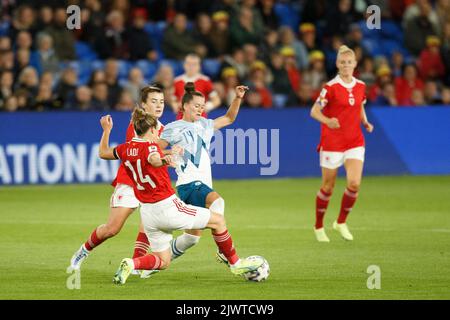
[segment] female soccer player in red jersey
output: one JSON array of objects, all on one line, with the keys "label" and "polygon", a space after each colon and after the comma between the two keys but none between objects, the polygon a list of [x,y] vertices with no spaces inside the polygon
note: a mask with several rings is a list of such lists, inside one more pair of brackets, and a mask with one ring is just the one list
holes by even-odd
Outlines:
[{"label": "female soccer player in red jersey", "polygon": [[140,108],[133,112],[132,120],[136,136],[129,142],[120,145],[115,148],[109,148],[109,136],[113,126],[111,116],[102,117],[101,122],[103,133],[99,148],[99,154],[102,159],[111,160],[120,159],[125,166],[128,176],[133,178],[134,184],[134,192],[141,205],[141,218],[153,253],[133,259],[123,259],[113,281],[117,284],[124,284],[133,270],[142,270],[165,269],[169,266],[172,254],[170,247],[173,230],[200,229],[208,228],[212,230],[213,237],[219,249],[227,259],[230,265],[230,269],[233,274],[240,275],[256,270],[263,262],[262,260],[239,259],[227,229],[223,215],[213,212],[205,208],[187,205],[176,196],[171,184],[166,164],[174,165],[170,155],[164,156],[158,144],[154,143],[158,138],[157,129],[157,120],[144,110]]},{"label": "female soccer player in red jersey", "polygon": [[318,149],[320,153],[320,165],[322,169],[322,184],[316,198],[316,213],[315,236],[319,242],[329,242],[323,226],[323,221],[326,210],[333,191],[339,167],[344,165],[346,172],[347,183],[342,200],[340,212],[337,220],[333,224],[333,228],[338,231],[345,240],[354,240],[346,224],[347,217],[356,202],[361,182],[365,149],[364,138],[361,128],[361,122],[369,133],[373,131],[373,125],[368,122],[364,107],[366,100],[365,91],[366,87],[363,82],[353,77],[353,73],[357,64],[354,51],[346,46],[340,46],[336,62],[339,74],[325,85],[311,110],[311,116],[321,123],[321,137]]},{"label": "female soccer player in red jersey", "polygon": [[[110,213],[107,222],[94,229],[89,238],[72,257],[70,267],[75,270],[79,269],[83,261],[87,258],[89,253],[97,246],[103,242],[119,233],[123,225],[127,219],[139,205],[139,201],[134,195],[132,179],[127,175],[124,165],[121,163],[116,177],[112,184],[115,188],[110,201]],[[162,116],[164,109],[164,98],[162,89],[156,86],[146,86],[141,90],[140,101],[140,106],[157,119]],[[141,224],[139,233],[136,240],[134,252],[134,257],[145,255],[149,247],[149,243]],[[134,129],[131,122],[127,130],[126,137],[126,141],[130,141],[135,135]],[[159,135],[163,131],[163,126],[158,120],[157,127]]]}]

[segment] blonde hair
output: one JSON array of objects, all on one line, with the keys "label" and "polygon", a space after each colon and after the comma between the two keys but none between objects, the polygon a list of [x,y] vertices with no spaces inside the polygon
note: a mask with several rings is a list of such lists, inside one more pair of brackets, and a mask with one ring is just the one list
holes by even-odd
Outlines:
[{"label": "blonde hair", "polygon": [[355,53],[353,49],[352,51],[352,49],[345,45],[341,45],[339,48],[337,58],[338,58],[343,54],[351,53],[349,54],[352,54],[356,59],[356,55]]}]

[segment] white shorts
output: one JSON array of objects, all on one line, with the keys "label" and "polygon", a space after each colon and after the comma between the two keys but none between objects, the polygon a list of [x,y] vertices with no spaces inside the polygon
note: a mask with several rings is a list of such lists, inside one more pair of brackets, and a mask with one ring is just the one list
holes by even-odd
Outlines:
[{"label": "white shorts", "polygon": [[333,169],[337,168],[343,165],[347,159],[356,159],[360,160],[364,163],[365,147],[357,147],[341,152],[333,152],[320,150],[320,166],[324,168]]},{"label": "white shorts", "polygon": [[131,186],[124,184],[117,184],[115,188],[114,192],[111,197],[110,203],[110,207],[113,208],[117,207],[132,208],[137,208],[140,204],[139,200],[135,197],[133,188]]},{"label": "white shorts", "polygon": [[170,243],[173,238],[172,231],[177,230],[204,229],[207,225],[210,219],[211,213],[209,209],[194,206],[186,204],[175,195],[156,203],[142,203],[140,208],[141,216],[141,220],[150,243],[151,250],[154,252],[160,252],[170,248]]}]

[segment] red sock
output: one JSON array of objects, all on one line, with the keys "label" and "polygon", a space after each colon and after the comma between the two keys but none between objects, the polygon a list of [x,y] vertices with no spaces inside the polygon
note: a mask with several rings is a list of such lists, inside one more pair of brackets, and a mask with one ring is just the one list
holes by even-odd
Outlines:
[{"label": "red sock", "polygon": [[133,259],[136,258],[146,255],[149,249],[150,245],[147,237],[145,233],[139,232],[135,242],[134,250]]},{"label": "red sock", "polygon": [[347,217],[355,203],[358,196],[358,192],[357,191],[353,191],[347,188],[346,188],[342,199],[340,213],[338,218],[337,223],[341,224],[346,222]]},{"label": "red sock", "polygon": [[136,258],[133,259],[134,264],[134,268],[137,270],[155,270],[160,268],[161,266],[161,260],[158,256],[151,254],[146,254],[146,255]]},{"label": "red sock", "polygon": [[231,265],[235,264],[239,259],[239,258],[233,245],[233,242],[231,236],[228,232],[228,230],[227,230],[222,233],[218,234],[212,234],[215,241],[221,253],[224,254],[228,261]]},{"label": "red sock", "polygon": [[89,238],[85,243],[84,245],[87,250],[90,251],[94,248],[99,245],[107,239],[98,240],[97,233],[96,234],[97,227],[92,233]]},{"label": "red sock", "polygon": [[316,197],[316,218],[315,229],[318,229],[323,228],[323,222],[327,207],[328,207],[329,202],[332,193],[327,193],[321,189],[320,189]]}]

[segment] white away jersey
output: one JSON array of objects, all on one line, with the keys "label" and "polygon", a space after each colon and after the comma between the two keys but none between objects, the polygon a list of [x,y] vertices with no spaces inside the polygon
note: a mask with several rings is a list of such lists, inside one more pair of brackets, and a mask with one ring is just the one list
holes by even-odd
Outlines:
[{"label": "white away jersey", "polygon": [[201,118],[197,121],[192,123],[182,120],[178,120],[170,123],[165,126],[160,138],[168,142],[170,146],[179,145],[184,149],[183,160],[177,163],[176,171],[178,176],[176,184],[177,186],[189,183],[198,180],[212,188],[211,164],[209,154],[211,140],[214,134],[214,120],[210,119]]}]

